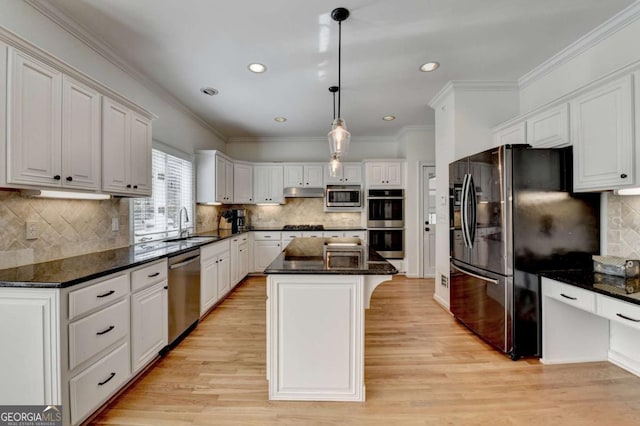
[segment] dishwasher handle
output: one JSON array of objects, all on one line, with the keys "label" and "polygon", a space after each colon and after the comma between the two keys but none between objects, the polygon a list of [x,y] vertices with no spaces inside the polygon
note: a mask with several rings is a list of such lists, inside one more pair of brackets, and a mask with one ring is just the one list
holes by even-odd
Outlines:
[{"label": "dishwasher handle", "polygon": [[196,255],[191,257],[190,257],[183,261],[179,263],[168,266],[170,270],[176,269],[192,263],[200,258],[200,255]]}]

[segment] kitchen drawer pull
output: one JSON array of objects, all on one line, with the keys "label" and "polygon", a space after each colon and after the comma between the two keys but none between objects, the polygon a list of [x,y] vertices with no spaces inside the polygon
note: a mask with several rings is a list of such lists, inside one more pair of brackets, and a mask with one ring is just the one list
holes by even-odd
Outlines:
[{"label": "kitchen drawer pull", "polygon": [[640,322],[640,320],[632,318],[620,313],[616,313],[617,316],[626,320],[634,322]]},{"label": "kitchen drawer pull", "polygon": [[160,275],[160,272],[156,272],[152,274],[150,274],[149,273],[148,278],[156,277],[156,276]]},{"label": "kitchen drawer pull", "polygon": [[103,298],[111,295],[115,293],[115,290],[111,290],[103,294],[102,294],[95,296],[98,298]]},{"label": "kitchen drawer pull", "polygon": [[265,235],[264,238],[271,238],[271,236],[267,235]]},{"label": "kitchen drawer pull", "polygon": [[111,325],[106,329],[100,332],[97,332],[96,335],[103,335],[115,329],[115,326]]},{"label": "kitchen drawer pull", "polygon": [[570,296],[566,295],[563,293],[560,294],[560,295],[565,298],[572,300],[577,300],[577,298],[575,297]]},{"label": "kitchen drawer pull", "polygon": [[115,372],[111,372],[110,376],[105,380],[101,382],[98,383],[98,386],[102,386],[109,382],[111,380],[116,376],[116,374]]}]

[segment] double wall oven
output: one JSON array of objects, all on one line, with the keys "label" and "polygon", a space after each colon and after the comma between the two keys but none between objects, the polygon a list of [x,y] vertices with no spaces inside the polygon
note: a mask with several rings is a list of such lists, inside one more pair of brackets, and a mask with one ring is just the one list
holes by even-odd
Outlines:
[{"label": "double wall oven", "polygon": [[367,196],[367,205],[368,215],[367,219],[368,235],[368,245],[386,258],[395,259],[400,259],[404,257],[404,193],[402,189],[369,189]]}]

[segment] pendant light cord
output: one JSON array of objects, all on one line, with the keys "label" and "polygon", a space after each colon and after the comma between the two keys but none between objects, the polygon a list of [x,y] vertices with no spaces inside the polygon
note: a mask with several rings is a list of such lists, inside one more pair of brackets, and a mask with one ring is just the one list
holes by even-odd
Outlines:
[{"label": "pendant light cord", "polygon": [[339,61],[338,62],[338,119],[340,119],[341,115],[340,104],[341,106],[340,100],[341,102],[341,21],[339,21],[339,36],[338,57]]},{"label": "pendant light cord", "polygon": [[336,118],[336,95],[334,91],[333,94],[333,118],[334,122]]}]

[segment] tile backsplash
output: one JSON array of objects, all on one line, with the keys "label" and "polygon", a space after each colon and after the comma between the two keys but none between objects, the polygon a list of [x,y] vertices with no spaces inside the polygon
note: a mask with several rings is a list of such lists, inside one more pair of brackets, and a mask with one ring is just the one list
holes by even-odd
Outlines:
[{"label": "tile backsplash", "polygon": [[620,196],[611,194],[607,194],[607,209],[608,213],[607,224],[607,253],[611,255],[623,257],[630,259],[640,259],[640,196]]},{"label": "tile backsplash", "polygon": [[[93,252],[103,251],[129,245],[129,204],[127,200],[115,199],[101,201],[85,200],[66,200],[24,197],[17,192],[0,191],[0,269],[41,262]],[[26,222],[36,222],[38,239],[26,240]],[[112,218],[119,218],[119,231],[112,231]]]},{"label": "tile backsplash", "polygon": [[285,205],[270,206],[248,205],[242,206],[248,210],[250,225],[254,227],[280,227],[287,224],[322,224],[326,227],[361,227],[361,212],[324,212],[324,199],[320,198],[288,198]]}]

